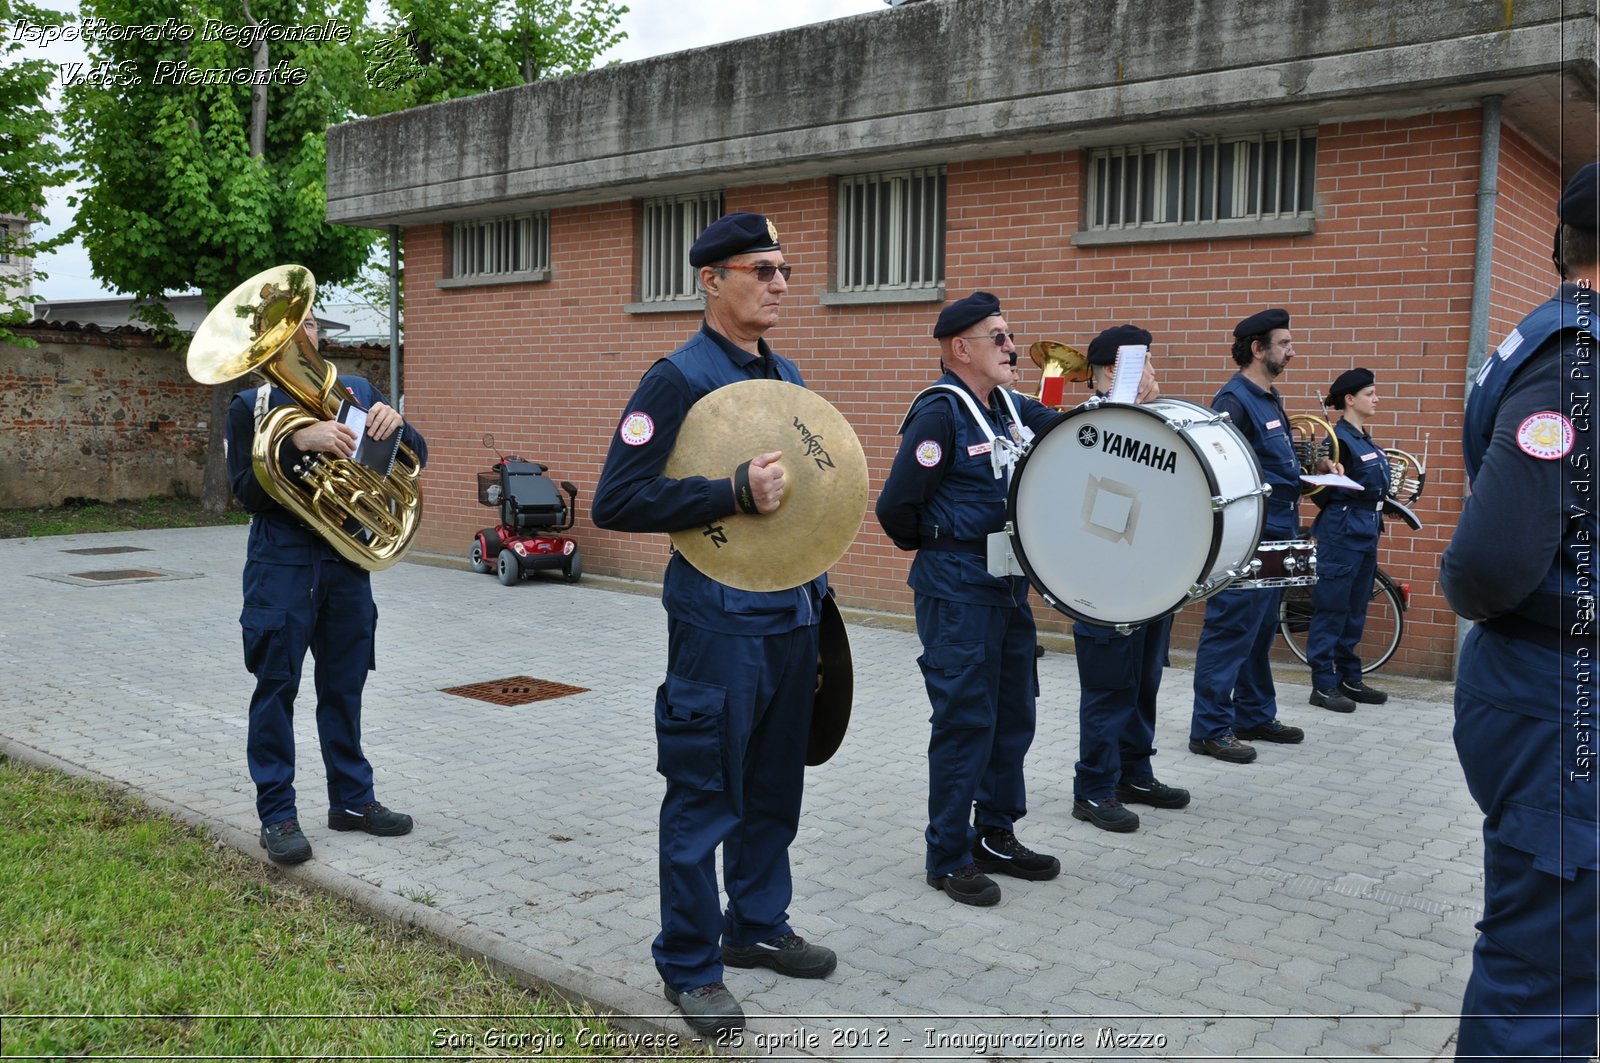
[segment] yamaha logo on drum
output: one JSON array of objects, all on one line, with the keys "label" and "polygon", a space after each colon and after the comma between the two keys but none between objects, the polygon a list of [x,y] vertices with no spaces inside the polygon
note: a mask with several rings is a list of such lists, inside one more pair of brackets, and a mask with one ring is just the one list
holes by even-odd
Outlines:
[{"label": "yamaha logo on drum", "polygon": [[1091,424],[1085,424],[1079,429],[1077,437],[1080,444],[1087,448],[1093,448],[1098,444],[1099,438],[1098,430]]},{"label": "yamaha logo on drum", "polygon": [[1176,474],[1176,452],[1160,446],[1108,430],[1102,434],[1092,425],[1084,425],[1079,429],[1077,438],[1081,446],[1092,449],[1099,443],[1102,453],[1139,463],[1154,469],[1171,474]]}]

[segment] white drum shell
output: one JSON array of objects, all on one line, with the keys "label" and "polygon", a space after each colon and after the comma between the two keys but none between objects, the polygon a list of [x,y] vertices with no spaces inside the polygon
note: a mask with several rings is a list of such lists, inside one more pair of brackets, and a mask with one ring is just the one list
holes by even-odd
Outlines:
[{"label": "white drum shell", "polygon": [[1207,409],[1181,400],[1165,399],[1142,405],[1100,403],[1080,407],[1039,434],[1014,471],[1008,502],[1013,552],[1035,587],[1052,606],[1074,618],[1105,626],[1141,624],[1222,589],[1255,554],[1264,516],[1263,478],[1258,461],[1239,430]]}]

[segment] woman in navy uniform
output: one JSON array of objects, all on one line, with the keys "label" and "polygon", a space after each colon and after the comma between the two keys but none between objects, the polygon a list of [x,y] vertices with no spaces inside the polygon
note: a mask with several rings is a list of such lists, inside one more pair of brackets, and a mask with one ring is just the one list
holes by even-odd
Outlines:
[{"label": "woman in navy uniform", "polygon": [[[1080,684],[1079,725],[1080,757],[1075,767],[1073,817],[1113,833],[1137,830],[1140,817],[1124,805],[1134,803],[1167,809],[1185,808],[1191,799],[1188,790],[1163,784],[1154,777],[1152,764],[1157,695],[1167,656],[1172,614],[1125,631],[1075,620],[1073,626],[1075,655]],[[1093,373],[1092,387],[1102,400],[1110,390],[1120,347],[1150,347],[1152,334],[1132,324],[1105,329],[1088,346],[1085,357]],[[1139,396],[1141,402],[1154,397],[1153,386]]]},{"label": "woman in navy uniform", "polygon": [[[1299,744],[1305,736],[1302,729],[1279,723],[1269,653],[1279,625],[1280,588],[1225,590],[1207,599],[1203,628],[1196,653],[1190,751],[1233,763],[1248,763],[1256,760],[1256,749],[1240,739]],[[1270,491],[1262,540],[1284,540],[1297,538],[1300,470],[1282,401],[1273,383],[1293,359],[1294,350],[1287,311],[1272,308],[1243,319],[1234,329],[1233,360],[1240,368],[1213,399],[1213,408],[1228,415],[1256,453]]]},{"label": "woman in navy uniform", "polygon": [[[835,969],[836,954],[795,934],[787,921],[792,888],[788,850],[797,832],[818,657],[819,611],[828,588],[825,575],[788,590],[752,593],[719,583],[673,552],[664,577],[662,600],[668,615],[668,666],[654,706],[659,770],[666,780],[659,830],[661,929],[651,949],[669,1001],[679,1006],[690,1026],[703,1034],[742,1029],[744,1012],[723,983],[724,967],[767,966],[792,977],[822,978]],[[598,527],[631,532],[668,532],[700,526],[739,512],[762,515],[778,509],[784,485],[779,452],[756,454],[721,479],[662,475],[684,420],[697,399],[727,384],[750,379],[776,379],[805,384],[795,364],[772,351],[763,336],[776,322],[789,275],[773,223],[762,215],[740,212],[713,221],[689,251],[706,299],[705,322],[692,338],[648,369],[619,421],[595,494],[591,513]],[[727,909],[719,901],[716,854],[722,847]]]},{"label": "woman in navy uniform", "polygon": [[940,342],[943,377],[915,399],[902,426],[902,442],[876,506],[877,520],[899,549],[917,552],[909,573],[922,652],[919,660],[931,705],[929,824],[926,830],[926,882],[959,903],[984,906],[998,903],[1001,889],[985,872],[1033,880],[1053,879],[1061,869],[1058,859],[1029,850],[1016,839],[1013,825],[1026,814],[1023,760],[1034,736],[1037,689],[1036,631],[1025,577],[989,574],[987,539],[1004,528],[1009,473],[1024,443],[1062,413],[1008,390],[1017,354],[997,297],[979,291],[944,308],[932,332]]},{"label": "woman in navy uniform", "polygon": [[1475,623],[1462,645],[1456,688],[1454,741],[1470,792],[1484,813],[1484,906],[1458,1033],[1458,1058],[1589,1059],[1596,1053],[1600,1003],[1597,957],[1600,925],[1600,784],[1595,765],[1596,666],[1600,656],[1595,617],[1595,427],[1592,403],[1597,372],[1596,288],[1600,275],[1600,165],[1589,164],[1571,180],[1559,204],[1555,262],[1565,281],[1554,296],[1526,317],[1486,361],[1468,400],[1463,437],[1465,463],[1472,490],[1441,565],[1441,586],[1452,609]]},{"label": "woman in navy uniform", "polygon": [[[412,817],[388,809],[375,798],[372,767],[361,749],[362,695],[368,671],[375,667],[376,611],[368,572],[341,558],[328,543],[282,506],[261,486],[252,466],[252,447],[259,416],[294,401],[280,388],[243,390],[231,400],[226,427],[227,461],[232,490],[242,507],[252,514],[243,579],[244,600],[241,618],[246,666],[255,678],[247,731],[247,763],[256,788],[261,843],[274,863],[291,864],[308,860],[313,852],[298,822],[295,788],[294,708],[308,648],[315,658],[316,726],[327,777],[330,829],[394,836],[410,832]],[[339,376],[338,385],[367,410],[366,433],[374,439],[388,439],[396,430],[422,464],[428,459],[425,440],[368,380],[358,376]],[[300,429],[283,439],[277,458],[287,476],[304,453],[319,452],[351,458],[359,442],[353,430],[336,420],[322,420]],[[313,344],[319,339],[314,315],[303,324]]]},{"label": "woman in navy uniform", "polygon": [[1353,368],[1337,377],[1323,405],[1344,412],[1334,427],[1338,460],[1349,478],[1361,484],[1360,490],[1328,486],[1312,497],[1321,508],[1311,530],[1317,543],[1317,580],[1311,596],[1314,611],[1307,643],[1313,681],[1310,704],[1338,712],[1353,712],[1358,704],[1384,704],[1388,695],[1363,683],[1362,663],[1356,651],[1362,636],[1376,572],[1378,542],[1383,529],[1382,506],[1390,486],[1390,468],[1385,452],[1371,440],[1365,424],[1376,414],[1378,399],[1374,375],[1365,368]]}]

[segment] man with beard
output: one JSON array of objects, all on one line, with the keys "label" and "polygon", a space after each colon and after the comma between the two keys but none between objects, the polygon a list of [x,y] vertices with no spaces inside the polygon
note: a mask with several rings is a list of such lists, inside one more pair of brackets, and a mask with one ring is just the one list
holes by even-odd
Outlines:
[{"label": "man with beard", "polygon": [[[1256,760],[1256,749],[1240,739],[1299,744],[1305,736],[1302,729],[1279,723],[1269,652],[1278,627],[1281,589],[1225,590],[1207,600],[1203,629],[1196,653],[1190,751],[1232,763],[1246,764]],[[1301,472],[1284,407],[1274,383],[1295,356],[1288,312],[1274,308],[1247,317],[1234,328],[1233,360],[1240,368],[1213,399],[1213,409],[1227,414],[1255,451],[1270,491],[1262,540],[1296,539]]]}]

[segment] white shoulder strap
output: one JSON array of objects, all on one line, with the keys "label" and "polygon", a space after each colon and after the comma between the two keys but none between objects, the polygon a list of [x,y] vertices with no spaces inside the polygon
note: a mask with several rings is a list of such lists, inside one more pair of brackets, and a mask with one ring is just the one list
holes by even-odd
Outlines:
[{"label": "white shoulder strap", "polygon": [[1032,440],[1033,432],[1021,423],[1009,394],[1005,389],[1000,389],[1013,424],[1018,427],[1021,445],[1009,439],[997,436],[989,421],[972,396],[965,390],[949,384],[934,384],[915,396],[901,425],[902,433],[910,418],[911,412],[923,398],[937,391],[947,391],[959,397],[967,408],[973,420],[990,444],[990,461],[995,478],[1008,475],[1022,452],[1022,447]]}]

